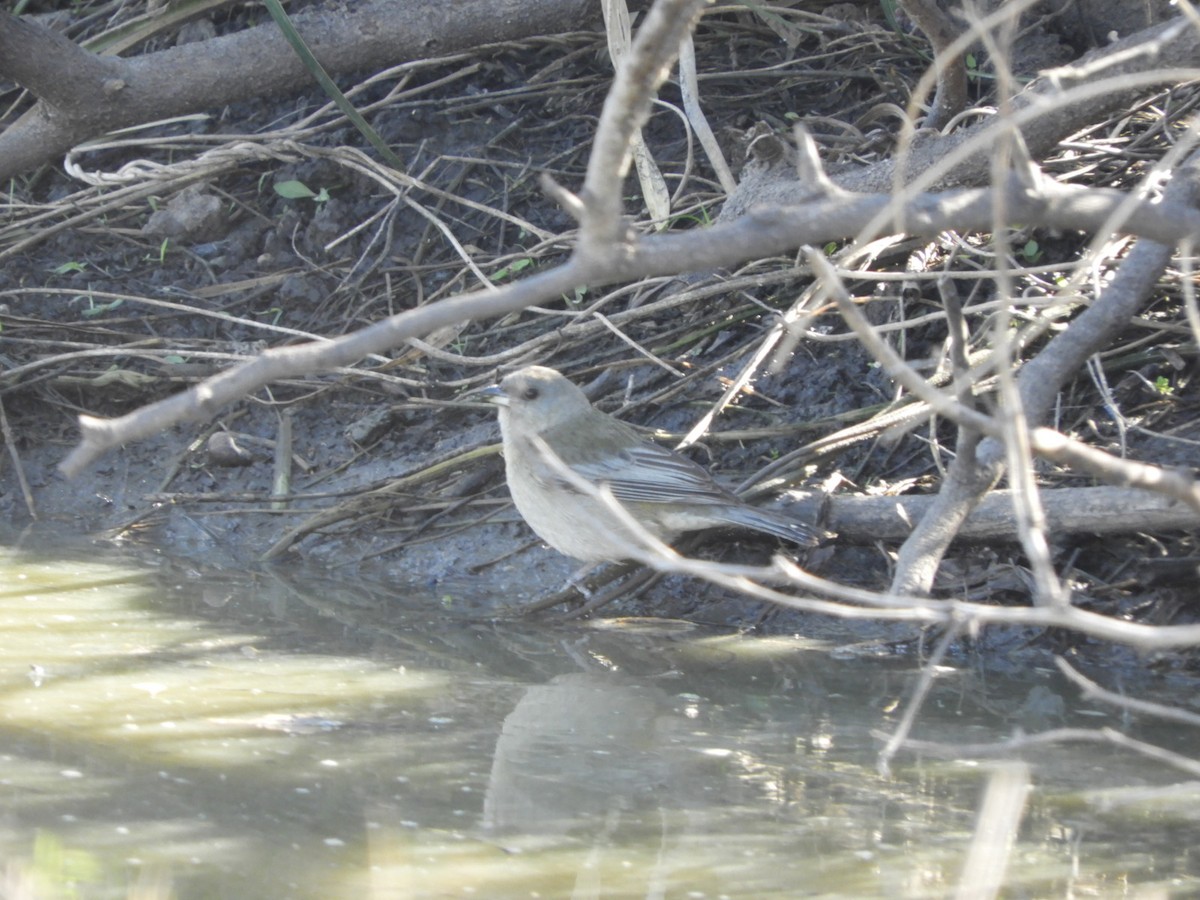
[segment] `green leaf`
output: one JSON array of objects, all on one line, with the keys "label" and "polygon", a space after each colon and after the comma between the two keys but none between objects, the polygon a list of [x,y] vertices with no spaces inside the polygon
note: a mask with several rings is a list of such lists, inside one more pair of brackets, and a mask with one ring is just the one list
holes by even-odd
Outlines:
[{"label": "green leaf", "polygon": [[588,290],[586,286],[575,287],[572,297],[565,294],[561,295],[562,299],[568,306],[577,307],[581,305],[587,294]]},{"label": "green leaf", "polygon": [[534,261],[530,258],[521,258],[504,267],[493,274],[492,279],[498,281],[506,279],[520,272],[531,265]]},{"label": "green leaf", "polygon": [[117,299],[109,303],[96,305],[82,311],[81,315],[85,318],[91,318],[99,316],[118,308],[124,303],[124,299]]},{"label": "green leaf", "polygon": [[60,264],[52,270],[54,274],[65,274],[78,272],[82,272],[86,267],[85,263],[71,261]]},{"label": "green leaf", "polygon": [[302,182],[295,180],[287,180],[289,181],[278,182],[274,184],[274,190],[280,196],[286,199],[314,199],[319,196]]}]

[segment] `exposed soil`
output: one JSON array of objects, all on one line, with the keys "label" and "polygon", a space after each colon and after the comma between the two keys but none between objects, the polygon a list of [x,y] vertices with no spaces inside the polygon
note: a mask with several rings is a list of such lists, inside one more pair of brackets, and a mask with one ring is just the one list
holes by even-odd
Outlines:
[{"label": "exposed soil", "polygon": [[[127,141],[78,155],[85,171],[116,173],[140,159],[165,165],[205,155],[207,169],[126,172],[122,186],[149,185],[144,195],[119,195],[120,186],[89,186],[47,169],[12,187],[0,230],[0,394],[15,455],[0,455],[0,507],[8,521],[143,543],[219,568],[300,559],[352,577],[376,578],[456,609],[486,611],[532,599],[558,587],[575,565],[536,543],[507,502],[498,455],[472,453],[498,441],[493,414],[466,393],[493,381],[500,367],[534,361],[561,368],[582,384],[600,377],[599,405],[647,428],[682,434],[704,414],[774,321],[810,283],[793,259],[770,259],[683,285],[661,281],[564,299],[558,307],[463,327],[345,372],[278,385],[217,417],[125,448],[71,482],[54,470],[76,438],[75,415],[121,415],[270,345],[345,333],[396,311],[480,286],[472,265],[499,282],[564,258],[572,222],[537,186],[540,172],[576,186],[611,72],[602,36],[586,33],[486,48],[468,59],[432,60],[374,83],[354,100],[407,165],[413,187],[398,199],[360,166],[364,143],[315,88],[283,101],[249,103],[138,133]],[[902,106],[926,65],[919,37],[860,9],[843,20],[795,20],[786,34],[745,11],[707,19],[697,47],[706,114],[736,161],[737,139],[759,120],[782,132],[804,118],[834,167],[888,154],[894,135],[883,104]],[[856,341],[805,342],[720,417],[698,457],[733,484],[804,443],[865,417],[894,398],[895,390]],[[1107,386],[1135,428],[1117,429],[1096,381],[1083,374],[1063,400],[1062,427],[1144,459],[1194,466],[1199,426],[1191,383],[1195,349],[1183,350],[1180,299],[1166,289],[1106,361]],[[1190,534],[1117,538],[1065,537],[1053,550],[1085,603],[1157,622],[1190,620],[1196,568]],[[894,493],[932,489],[954,443],[954,429],[937,425],[846,446],[783,473],[791,485],[812,487],[838,473],[841,490]],[[1041,162],[1052,175],[1128,187],[1166,146],[1198,96],[1191,88],[1167,91]],[[607,610],[812,632],[831,626],[674,577]],[[688,146],[675,112],[658,109],[645,139],[675,195],[673,228],[698,227],[718,215],[722,196],[703,156]],[[946,564],[944,587],[979,600],[1025,602],[1029,595],[1019,546],[966,546]],[[879,323],[915,319],[940,310],[932,281],[874,282],[868,274],[856,288]],[[949,256],[987,259],[987,236],[895,243],[880,250],[876,270],[934,269]],[[891,548],[836,543],[808,561],[829,577],[874,588],[886,586]],[[1031,290],[1076,267],[1086,236],[1029,230],[1015,241],[1038,266],[1023,277]],[[909,360],[938,357],[946,336],[945,318],[932,316],[897,333]],[[284,498],[273,497],[273,448],[285,419],[294,433],[295,476]],[[1047,24],[1024,38],[1041,63],[1073,58],[1079,50]],[[723,536],[705,549],[723,558],[764,559],[774,546]],[[835,631],[869,640],[911,638],[912,627],[837,624]],[[1009,632],[987,637],[1005,653],[1034,636]],[[299,181],[317,197],[288,198],[275,188]],[[846,331],[832,312],[812,325],[833,335]],[[1084,638],[1042,638],[1059,649],[1087,649]],[[631,212],[642,209],[635,179],[624,190]],[[243,452],[207,442],[226,431]],[[971,89],[984,102],[992,82],[977,77]],[[687,376],[670,375],[649,354]],[[680,103],[673,83],[662,99]],[[608,324],[582,311],[600,308]]]}]

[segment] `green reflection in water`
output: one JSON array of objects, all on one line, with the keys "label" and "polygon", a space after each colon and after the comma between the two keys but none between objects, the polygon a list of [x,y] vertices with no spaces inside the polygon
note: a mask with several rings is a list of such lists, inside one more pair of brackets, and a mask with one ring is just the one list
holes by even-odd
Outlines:
[{"label": "green reflection in water", "polygon": [[405,669],[364,659],[258,650],[271,639],[265,634],[230,630],[196,618],[181,617],[160,601],[161,589],[141,570],[97,563],[74,563],[55,577],[52,566],[22,564],[6,579],[25,588],[0,593],[0,629],[7,636],[0,649],[0,721],[49,737],[119,748],[144,762],[231,767],[255,764],[258,757],[296,749],[291,733],[334,725],[337,717],[359,706],[439,691],[447,683],[445,674]]},{"label": "green reflection in water", "polygon": [[[0,593],[0,708],[0,796],[18,816],[0,824],[0,845],[25,897],[123,895],[148,873],[174,873],[164,897],[180,886],[239,884],[232,894],[313,868],[312,848],[337,866],[357,839],[349,836],[336,782],[371,758],[370,744],[383,742],[379,734],[362,733],[354,746],[346,737],[380,714],[416,719],[428,698],[445,694],[448,673],[406,666],[394,660],[305,652],[278,643],[279,621],[267,630],[245,630],[240,623],[181,615],[178,609],[198,585],[174,589],[155,572],[140,567],[67,558],[46,562],[8,551],[0,559],[0,579],[10,587]],[[300,843],[288,834],[291,816],[311,817]],[[293,889],[312,896],[301,876]],[[391,748],[376,747],[377,756],[391,756]]]},{"label": "green reflection in water", "polygon": [[[450,621],[432,601],[285,573],[204,573],[68,554],[46,561],[8,550],[0,559],[0,777],[0,863],[15,897],[796,897],[940,897],[952,894],[970,842],[987,765],[902,758],[890,780],[875,773],[876,731],[889,729],[917,668],[910,660],[840,658],[801,639],[749,637],[625,621],[564,628]],[[1106,895],[1115,884],[1173,893],[1194,884],[1189,854],[1200,833],[1187,804],[1148,801],[1130,785],[1170,785],[1173,798],[1186,795],[1168,776],[1114,751],[1068,747],[1045,752],[1007,879],[1011,896]],[[926,740],[977,741],[1007,736],[1030,687],[1048,690],[1045,673],[1011,685],[948,667],[919,724]]]}]

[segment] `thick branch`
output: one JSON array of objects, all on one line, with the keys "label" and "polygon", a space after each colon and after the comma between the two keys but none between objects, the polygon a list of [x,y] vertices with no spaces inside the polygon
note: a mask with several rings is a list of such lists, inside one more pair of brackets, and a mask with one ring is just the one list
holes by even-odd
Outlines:
[{"label": "thick branch", "polygon": [[1139,203],[1129,209],[1127,218],[1121,208],[1130,198],[1120,191],[1073,186],[1044,181],[1034,191],[1014,176],[1001,191],[981,188],[922,194],[900,203],[888,193],[833,196],[822,200],[808,195],[804,202],[791,206],[754,208],[740,219],[701,230],[653,236],[641,240],[628,256],[629,268],[621,277],[645,274],[703,270],[790,251],[800,246],[848,237],[881,220],[889,224],[889,232],[932,236],[943,230],[991,231],[996,223],[996,206],[1003,208],[1007,224],[1033,224],[1073,231],[1105,228],[1111,216],[1120,213],[1118,230],[1173,244],[1194,234],[1200,229],[1200,210],[1178,203]]},{"label": "thick branch", "polygon": [[955,53],[949,50],[959,36],[958,29],[954,28],[949,14],[939,6],[937,0],[901,0],[901,5],[927,38],[935,54],[935,66],[937,73],[937,87],[930,113],[924,122],[924,128],[941,129],[959,112],[965,108],[968,94],[967,72],[961,53]]},{"label": "thick branch", "polygon": [[[1170,497],[1134,488],[1100,486],[1044,490],[1041,494],[1048,529],[1055,534],[1106,534],[1140,532],[1155,533],[1200,527],[1200,512]],[[899,541],[908,537],[915,522],[925,518],[938,498],[933,495],[907,495],[896,497],[835,496],[829,499],[826,525],[842,539]],[[981,540],[1010,537],[1017,531],[1011,491],[999,490],[990,493],[972,509],[964,524],[952,536],[961,540]]]},{"label": "thick branch", "polygon": [[4,12],[0,14],[0,74],[25,87],[63,115],[89,114],[89,110],[81,107],[81,100],[105,96],[105,84],[117,84],[127,64],[123,60],[95,55],[78,46],[59,33],[28,20],[16,17]]},{"label": "thick branch", "polygon": [[[0,180],[60,156],[80,141],[123,127],[220,106],[249,98],[290,91],[312,79],[274,24],[124,60],[94,56],[46,29],[4,13],[0,15],[0,77],[16,80],[41,99],[38,104],[0,135]],[[297,14],[293,20],[323,66],[332,74],[377,70],[401,62],[524,37],[577,30],[594,18],[594,4],[586,0],[423,0],[401,3],[390,0],[371,0],[348,10],[315,9]]]}]

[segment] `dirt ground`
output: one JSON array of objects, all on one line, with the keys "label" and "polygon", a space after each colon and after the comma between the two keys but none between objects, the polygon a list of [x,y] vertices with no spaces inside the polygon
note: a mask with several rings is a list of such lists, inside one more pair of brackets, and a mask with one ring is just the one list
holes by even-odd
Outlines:
[{"label": "dirt ground", "polygon": [[[114,185],[91,186],[49,167],[12,186],[0,236],[0,388],[10,451],[0,455],[0,511],[13,526],[91,534],[127,545],[161,548],[215,570],[307,565],[380,583],[457,611],[483,613],[534,599],[560,586],[575,564],[538,545],[506,500],[493,411],[469,395],[518,363],[539,362],[562,369],[583,385],[602,377],[599,405],[640,426],[679,435],[694,424],[809,280],[793,258],[766,259],[686,285],[716,288],[673,305],[667,279],[565,298],[558,307],[465,326],[345,371],[275,385],[216,417],[126,447],[69,482],[55,470],[76,438],[76,415],[115,416],[167,395],[263,347],[345,333],[400,310],[480,286],[472,265],[499,283],[565,258],[571,221],[538,187],[539,172],[576,186],[611,73],[602,35],[580,33],[487,48],[469,59],[428,61],[355,97],[373,125],[408,165],[411,189],[398,198],[363,172],[347,149],[365,145],[316,88],[282,99],[249,103],[139,132],[124,143],[78,154],[84,171],[117,173],[134,161],[209,160],[202,178],[156,175],[143,195],[112,203]],[[879,158],[895,139],[886,104],[902,107],[927,62],[914,29],[885,21],[874,7],[853,6],[841,19],[805,20],[786,36],[744,9],[711,17],[697,43],[706,114],[736,161],[740,136],[760,121],[783,133],[799,117],[807,122],[832,167]],[[895,388],[832,313],[813,324],[831,339],[802,344],[720,417],[696,456],[733,484],[805,443],[866,417],[896,397]],[[1166,289],[1108,358],[1108,388],[1137,428],[1118,427],[1095,380],[1084,373],[1064,398],[1061,426],[1144,459],[1195,466],[1194,351],[1173,327],[1183,320],[1179,299]],[[1196,569],[1191,534],[1061,537],[1052,550],[1084,604],[1150,622],[1190,621]],[[853,443],[798,463],[784,475],[792,486],[885,494],[934,489],[955,431],[937,424]],[[1168,90],[1041,163],[1057,177],[1075,169],[1108,186],[1131,185],[1198,100],[1195,87]],[[673,577],[605,610],[808,633],[828,628],[864,640],[909,641],[912,627],[824,623]],[[657,110],[645,139],[675,194],[673,228],[702,227],[721,211],[720,188],[670,109]],[[945,589],[998,603],[1027,601],[1028,587],[1019,546],[959,546],[945,568]],[[946,334],[932,287],[865,280],[859,286],[877,321],[919,320],[902,332],[908,359],[936,357]],[[836,542],[808,560],[826,577],[875,589],[886,586],[895,545]],[[916,258],[988,252],[986,236],[892,243],[875,262],[880,270],[904,271]],[[1074,266],[1087,236],[1029,229],[1019,244],[1039,266]],[[1073,58],[1081,51],[1064,18],[1027,34],[1026,69]],[[1037,642],[1057,650],[1088,648],[1083,637],[1007,632],[984,638],[1001,655]],[[757,539],[720,536],[703,550],[722,559],[763,559],[776,548]],[[292,484],[278,493],[272,456],[286,421],[294,434]],[[213,20],[217,31],[239,27],[246,10]],[[632,178],[623,191],[631,212],[642,207]],[[259,149],[220,154],[247,136]],[[980,76],[971,87],[982,103],[991,83]],[[601,307],[611,328],[583,311]],[[1048,468],[1046,483],[1072,483]],[[1054,278],[1042,267],[1028,283]],[[680,102],[673,82],[662,99]]]}]

